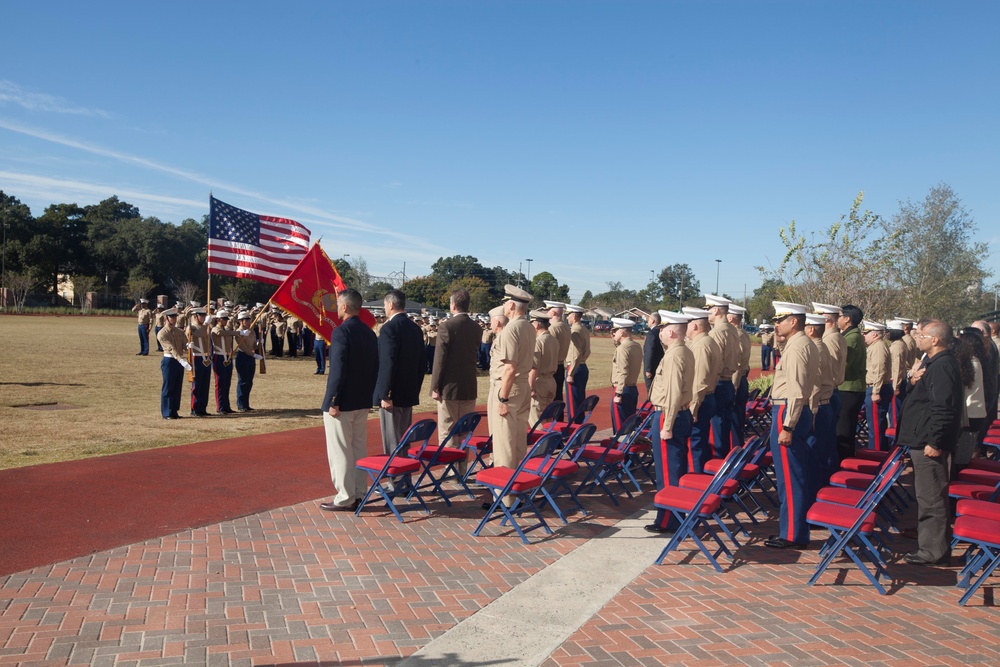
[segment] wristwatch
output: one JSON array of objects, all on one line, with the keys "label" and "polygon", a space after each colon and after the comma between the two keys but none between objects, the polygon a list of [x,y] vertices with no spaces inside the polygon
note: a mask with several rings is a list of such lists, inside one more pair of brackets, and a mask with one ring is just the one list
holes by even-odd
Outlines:
[{"label": "wristwatch", "polygon": [[794,430],[793,427],[789,427],[788,425],[782,425],[782,430],[785,432],[789,433],[793,433]]},{"label": "wristwatch", "polygon": [[508,398],[504,398],[500,395],[498,390],[498,400],[500,403],[505,404],[509,402],[509,396]]}]

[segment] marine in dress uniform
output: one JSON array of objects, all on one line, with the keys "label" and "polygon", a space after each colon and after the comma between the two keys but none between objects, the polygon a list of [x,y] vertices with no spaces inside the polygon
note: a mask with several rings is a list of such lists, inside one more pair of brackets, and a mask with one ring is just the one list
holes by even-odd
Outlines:
[{"label": "marine in dress uniform", "polygon": [[823,340],[826,329],[826,317],[821,314],[807,314],[805,331],[810,340],[816,345],[819,373],[809,405],[813,415],[813,427],[814,435],[812,442],[815,459],[819,464],[815,478],[816,488],[813,493],[827,484],[831,475],[837,470],[839,461],[836,450],[835,423],[830,401],[836,387],[835,376],[835,360]]},{"label": "marine in dress uniform", "polygon": [[616,346],[612,361],[611,372],[611,384],[615,395],[611,404],[612,428],[615,434],[626,420],[637,411],[638,393],[637,384],[641,370],[643,350],[630,336],[635,322],[625,318],[612,318],[612,337]]},{"label": "marine in dress uniform", "polygon": [[773,347],[774,337],[769,325],[765,323],[759,327],[761,344],[761,367],[762,371],[766,371],[770,370]]},{"label": "marine in dress uniform", "polygon": [[566,401],[568,408],[568,418],[571,422],[575,417],[586,396],[586,388],[589,377],[589,369],[586,363],[591,353],[590,338],[590,332],[581,324],[583,310],[580,306],[567,305],[568,317],[570,328],[570,344],[566,359]]},{"label": "marine in dress uniform", "polygon": [[[495,363],[499,363],[496,359],[498,348],[496,344],[496,340],[508,322],[504,306],[502,305],[491,309],[488,313],[490,328],[494,335],[494,342],[491,346],[489,364],[489,368],[491,371]],[[495,430],[494,419],[494,414],[487,410],[488,431],[492,434]],[[493,381],[493,373],[489,372],[489,393],[492,394],[498,391],[500,385],[495,385]],[[487,398],[487,408],[489,405],[489,395]]]},{"label": "marine in dress uniform", "polygon": [[553,376],[556,386],[555,401],[564,401],[565,365],[571,343],[570,329],[563,319],[566,304],[561,302],[545,300],[543,305],[549,309],[550,319],[549,333],[558,341],[559,347],[557,358],[557,367]]},{"label": "marine in dress uniform", "polygon": [[745,438],[746,411],[749,393],[748,375],[750,370],[750,357],[752,349],[752,343],[749,335],[743,328],[742,323],[747,309],[735,304],[730,304],[728,318],[739,338],[739,347],[738,368],[732,377],[735,393],[732,414],[732,447],[743,446]]},{"label": "marine in dress uniform", "polygon": [[[651,385],[650,401],[655,411],[650,432],[655,466],[655,482],[657,490],[661,490],[666,486],[677,486],[681,477],[689,471],[689,458],[688,444],[692,429],[692,417],[690,405],[694,395],[695,371],[696,362],[694,354],[686,345],[685,338],[689,318],[686,314],[667,311],[658,311],[662,322],[660,329],[660,343],[665,349],[665,354],[657,366]],[[647,531],[657,533],[669,532],[676,529],[675,520],[670,513],[659,510],[654,523],[644,527]]]},{"label": "marine in dress uniform", "polygon": [[478,368],[485,370],[489,370],[489,363],[490,349],[494,339],[494,335],[490,327],[488,321],[482,328],[478,358]]},{"label": "marine in dress uniform", "polygon": [[235,361],[237,376],[237,385],[236,394],[237,410],[241,412],[250,412],[254,410],[250,405],[250,395],[252,391],[256,367],[256,362],[261,356],[257,351],[258,333],[250,326],[252,319],[250,312],[244,311],[238,315],[238,327],[235,339],[237,346]]},{"label": "marine in dress uniform", "polygon": [[165,326],[164,307],[163,303],[157,303],[154,310],[153,315],[154,330],[153,333],[157,341],[157,351],[162,353],[163,349],[159,341],[158,335],[161,329]]},{"label": "marine in dress uniform", "polygon": [[140,344],[140,351],[135,355],[140,356],[147,356],[149,345],[149,328],[152,321],[152,311],[148,308],[148,299],[142,298],[139,303],[132,307],[132,312],[137,313],[138,333]]},{"label": "marine in dress uniform", "polygon": [[429,375],[433,373],[433,365],[436,352],[437,339],[438,335],[437,326],[437,318],[433,316],[429,318],[426,330],[426,336],[425,359],[426,363],[425,374]]},{"label": "marine in dress uniform", "polygon": [[302,351],[302,356],[308,356],[314,354],[314,345],[316,337],[315,332],[303,323],[300,341],[300,347]]},{"label": "marine in dress uniform", "polygon": [[230,393],[233,370],[233,362],[236,344],[235,339],[235,331],[229,328],[230,313],[226,308],[217,312],[211,334],[212,360],[215,379],[215,389],[216,409],[218,414],[229,414],[233,413],[230,402]]},{"label": "marine in dress uniform", "polygon": [[883,338],[885,326],[879,322],[863,321],[862,326],[864,341],[867,346],[866,361],[866,377],[865,408],[868,425],[868,448],[874,450],[883,450],[887,448],[885,433],[889,408],[892,396],[892,386],[890,382],[891,366],[890,354]]},{"label": "marine in dress uniform", "polygon": [[526,318],[527,309],[532,297],[525,291],[512,285],[506,285],[503,313],[509,320],[497,337],[490,371],[491,387],[488,403],[488,414],[492,416],[491,423],[495,465],[515,468],[526,455],[530,391],[528,379],[533,363],[536,338],[535,330]]},{"label": "marine in dress uniform", "polygon": [[178,315],[177,311],[173,309],[164,311],[164,325],[157,335],[157,339],[163,350],[163,358],[161,362],[162,385],[161,392],[161,416],[165,419],[179,419],[180,396],[183,384],[183,372],[192,368],[186,359],[187,340],[183,331],[175,325]]},{"label": "marine in dress uniform", "polygon": [[887,415],[888,425],[894,429],[898,428],[899,415],[905,395],[907,380],[907,373],[911,366],[909,359],[910,353],[903,338],[905,334],[903,321],[897,320],[892,320],[886,323],[890,358],[890,382],[892,394]]},{"label": "marine in dress uniform", "polygon": [[740,340],[736,330],[729,322],[727,318],[731,301],[723,297],[705,294],[706,308],[711,314],[709,320],[712,325],[711,335],[717,342],[721,351],[722,367],[715,387],[716,405],[716,415],[713,420],[717,437],[713,439],[714,453],[717,458],[724,458],[731,449],[732,438],[733,408],[735,397],[735,388],[733,379],[739,368],[740,350]]},{"label": "marine in dress uniform", "polygon": [[916,323],[914,319],[897,317],[898,321],[902,322],[904,331],[904,335],[902,339],[907,349],[908,354],[907,359],[907,370],[912,369],[917,360],[921,355],[917,347],[917,343],[913,335],[913,328]]},{"label": "marine in dress uniform", "polygon": [[554,377],[559,349],[558,341],[549,333],[550,319],[548,310],[541,309],[533,311],[528,315],[536,333],[536,340],[532,368],[529,374],[529,385],[531,392],[531,407],[529,417],[529,424],[535,424],[546,407],[555,400],[556,387]]},{"label": "marine in dress uniform", "polygon": [[705,464],[713,455],[712,440],[713,418],[716,414],[715,391],[721,368],[721,350],[716,342],[709,334],[708,311],[699,308],[685,307],[682,312],[689,317],[687,332],[688,346],[695,358],[693,393],[690,407],[693,417],[692,432],[689,443],[689,472],[702,473]]},{"label": "marine in dress uniform", "polygon": [[212,366],[211,339],[211,328],[205,324],[206,312],[204,308],[198,307],[192,309],[189,314],[189,322],[186,330],[189,348],[191,352],[194,376],[191,386],[191,415],[197,417],[208,417],[207,409]]},{"label": "marine in dress uniform", "polygon": [[771,447],[777,480],[780,503],[779,522],[779,534],[765,539],[765,545],[772,548],[804,548],[809,542],[809,528],[805,517],[815,499],[816,483],[815,478],[819,467],[809,443],[813,428],[811,409],[809,405],[819,373],[816,347],[804,333],[806,306],[785,302],[773,302],[776,337],[785,341],[781,357],[776,365],[772,393],[772,412]]},{"label": "marine in dress uniform", "polygon": [[287,318],[287,327],[286,337],[288,345],[288,356],[297,358],[300,347],[300,338],[303,327],[302,320],[290,314]]},{"label": "marine in dress uniform", "polygon": [[[825,331],[822,337],[822,341],[830,355],[831,373],[834,383],[834,387],[830,400],[830,408],[834,431],[838,423],[841,405],[841,399],[838,387],[843,383],[847,360],[847,347],[837,323],[842,313],[842,309],[838,306],[813,302],[813,312],[822,315],[825,321]],[[834,433],[834,441],[836,444],[836,437]]]},{"label": "marine in dress uniform", "polygon": [[283,313],[272,307],[272,312],[268,315],[270,336],[271,342],[271,354],[276,357],[280,357],[284,356],[284,344],[286,335],[288,330],[288,326]]}]

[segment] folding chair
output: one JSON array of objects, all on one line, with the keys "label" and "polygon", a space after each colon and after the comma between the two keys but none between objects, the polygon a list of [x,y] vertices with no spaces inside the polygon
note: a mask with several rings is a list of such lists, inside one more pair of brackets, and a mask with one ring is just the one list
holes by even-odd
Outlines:
[{"label": "folding chair", "polygon": [[590,423],[582,426],[566,444],[562,451],[564,456],[568,454],[570,458],[552,457],[537,457],[529,459],[523,470],[531,473],[544,476],[548,472],[548,481],[536,489],[535,496],[541,493],[545,502],[549,505],[564,524],[568,523],[563,512],[554,499],[562,493],[567,493],[583,515],[589,514],[568,482],[580,469],[579,459],[584,447],[596,431],[596,425]]},{"label": "folding chair", "polygon": [[562,431],[563,435],[568,438],[583,424],[589,422],[591,415],[599,402],[599,396],[593,395],[585,398],[580,407],[570,422],[556,422],[555,428]]},{"label": "folding chair", "polygon": [[[379,455],[363,457],[356,462],[356,467],[368,474],[371,484],[355,512],[357,517],[373,495],[377,494],[387,505],[399,521],[404,522],[400,510],[406,511],[417,506],[413,504],[400,508],[396,506],[395,499],[402,497],[409,499],[415,497],[420,507],[429,514],[428,509],[412,480],[412,474],[421,470],[422,466],[420,461],[401,454],[412,445],[429,439],[436,429],[436,424],[433,420],[425,419],[417,422],[410,427],[390,455]],[[382,486],[383,481],[388,482],[389,486]]]},{"label": "folding chair", "polygon": [[[462,477],[462,482],[467,485],[470,477],[476,471],[477,467],[481,470],[490,467],[491,464],[487,464],[483,458],[487,455],[492,454],[492,449],[493,443],[491,434],[484,435],[471,435],[465,443],[467,450],[473,453],[473,459],[469,464],[465,474]],[[482,418],[486,416],[485,413],[477,413]]]},{"label": "folding chair", "polygon": [[632,494],[625,485],[623,480],[625,475],[621,465],[627,457],[627,452],[619,446],[630,436],[634,436],[640,426],[639,415],[635,414],[627,418],[618,434],[598,444],[588,445],[583,445],[578,460],[583,462],[588,468],[588,472],[577,490],[581,493],[586,491],[588,487],[595,487],[599,485],[607,494],[615,505],[619,505],[617,498],[605,482],[608,477],[614,477],[628,497],[632,499]]},{"label": "folding chair", "polygon": [[[969,558],[961,573],[957,586],[966,590],[959,600],[959,605],[963,607],[1000,564],[1000,521],[966,515],[956,517],[953,532],[955,539],[961,542],[967,542],[977,551],[973,557]],[[973,581],[972,579],[978,572],[979,576]]]},{"label": "folding chair", "polygon": [[[902,454],[895,457],[886,469],[886,473],[872,491],[855,507],[822,501],[815,502],[807,513],[808,524],[828,529],[831,534],[821,552],[822,558],[808,584],[813,585],[839,554],[844,553],[854,562],[881,595],[886,593],[879,579],[886,573],[886,564],[878,549],[870,540],[876,521],[875,509],[899,478],[903,468]],[[865,557],[874,565],[875,572],[871,573],[861,560],[860,555]]]},{"label": "folding chair", "polygon": [[[748,484],[754,480],[760,472],[759,466],[754,465],[749,462],[761,448],[763,439],[752,435],[745,445],[751,451],[744,458],[743,465],[733,468],[730,475],[731,479],[723,484],[718,493],[727,507],[729,516],[734,522],[738,530],[748,537],[750,536],[736,515],[735,511],[727,504],[732,503],[745,513],[753,524],[759,523],[755,516],[758,511],[766,517],[767,513],[753,497]],[[731,451],[724,459],[712,459],[706,464],[704,473],[687,473],[679,478],[679,486],[699,490],[706,488],[726,459],[732,455]],[[747,505],[748,500],[756,509],[752,509]]]},{"label": "folding chair", "polygon": [[532,445],[539,439],[546,434],[559,430],[557,427],[558,421],[563,412],[565,406],[564,402],[554,401],[544,408],[538,419],[529,432],[527,438],[528,445]]},{"label": "folding chair", "polygon": [[[691,538],[719,573],[723,571],[717,559],[723,552],[732,560],[733,554],[708,522],[713,519],[739,549],[739,543],[722,521],[717,512],[723,502],[718,492],[729,478],[730,472],[734,467],[743,465],[749,452],[748,448],[737,446],[722,465],[708,486],[702,491],[676,486],[667,486],[657,492],[654,498],[655,507],[670,512],[678,522],[678,527],[656,560],[655,564],[660,565],[667,554],[675,549],[687,538]],[[711,538],[719,546],[714,553],[709,551],[704,542],[704,538]],[[699,535],[699,527],[703,533]]]},{"label": "folding chair", "polygon": [[[428,439],[424,441],[416,452],[411,452],[411,457],[420,461],[424,469],[414,486],[418,489],[433,488],[435,492],[443,498],[447,506],[451,506],[450,498],[461,494],[460,490],[449,494],[441,485],[441,481],[448,477],[449,473],[454,475],[457,482],[471,498],[476,498],[455,466],[467,460],[469,448],[467,444],[474,434],[475,430],[482,418],[480,414],[473,412],[462,416],[453,426],[445,441],[437,445],[431,445]],[[433,474],[433,467],[446,466],[438,478]],[[428,483],[422,484],[425,477],[430,479]]]},{"label": "folding chair", "polygon": [[[886,483],[886,477],[894,471],[894,466],[898,460],[901,473],[905,451],[901,446],[892,450],[884,465],[873,477],[872,481],[866,489],[861,489],[849,487],[827,486],[818,490],[816,500],[853,507],[860,507],[866,502],[870,495],[878,490],[883,483],[895,484],[899,475]],[[874,509],[885,522],[882,526],[884,536],[891,542],[890,529],[896,529],[896,523],[893,514],[901,509],[897,505],[890,509],[883,507],[881,503]]]},{"label": "folding chair", "polygon": [[[552,533],[533,500],[534,491],[542,485],[544,480],[542,475],[526,472],[524,468],[528,461],[539,456],[545,456],[541,469],[545,470],[549,459],[558,451],[561,444],[561,434],[551,432],[532,445],[526,457],[513,469],[503,466],[494,466],[477,473],[475,480],[477,484],[485,486],[495,498],[482,520],[472,534],[477,537],[489,521],[500,520],[502,525],[509,521],[525,545],[529,543],[525,533],[542,527],[548,535]],[[528,509],[538,518],[538,523],[524,529],[517,523],[515,515],[521,515]],[[515,498],[508,508],[502,501],[507,495]]]}]

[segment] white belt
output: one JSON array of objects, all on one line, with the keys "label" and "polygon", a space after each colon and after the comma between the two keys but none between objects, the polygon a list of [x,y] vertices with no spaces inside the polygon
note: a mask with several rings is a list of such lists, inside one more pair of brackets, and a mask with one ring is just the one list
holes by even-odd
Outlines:
[{"label": "white belt", "polygon": [[208,356],[207,354],[195,353],[192,355],[195,357],[203,358]]}]

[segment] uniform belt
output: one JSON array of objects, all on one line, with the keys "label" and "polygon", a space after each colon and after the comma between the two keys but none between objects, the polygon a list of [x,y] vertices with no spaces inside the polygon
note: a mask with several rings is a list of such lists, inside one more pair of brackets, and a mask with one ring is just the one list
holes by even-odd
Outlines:
[{"label": "uniform belt", "polygon": [[217,356],[225,357],[230,356],[226,353],[220,352],[214,352],[214,355]]},{"label": "uniform belt", "polygon": [[773,405],[787,405],[787,399],[779,399],[771,398],[770,401]]},{"label": "uniform belt", "polygon": [[193,356],[201,358],[209,356],[209,355],[201,353],[193,353]]},{"label": "uniform belt", "polygon": [[818,404],[820,406],[829,405],[830,401],[828,400],[820,400]]},{"label": "uniform belt", "polygon": [[717,384],[727,383],[732,384],[731,376],[720,376],[719,380],[718,380]]}]

